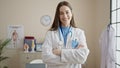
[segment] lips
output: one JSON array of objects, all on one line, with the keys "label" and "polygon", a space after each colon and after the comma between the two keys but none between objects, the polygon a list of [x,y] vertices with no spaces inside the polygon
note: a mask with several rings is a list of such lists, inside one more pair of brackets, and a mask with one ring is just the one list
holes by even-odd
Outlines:
[{"label": "lips", "polygon": [[63,19],[63,21],[68,21],[68,19]]},{"label": "lips", "polygon": [[61,20],[65,21],[68,21],[70,19],[67,18],[65,18]]}]

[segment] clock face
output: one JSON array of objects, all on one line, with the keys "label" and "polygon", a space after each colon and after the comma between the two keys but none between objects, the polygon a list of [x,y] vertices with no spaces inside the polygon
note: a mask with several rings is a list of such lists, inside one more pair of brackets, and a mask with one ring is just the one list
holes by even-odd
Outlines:
[{"label": "clock face", "polygon": [[51,17],[49,15],[45,15],[41,17],[40,21],[42,25],[46,26],[50,25],[51,21]]}]

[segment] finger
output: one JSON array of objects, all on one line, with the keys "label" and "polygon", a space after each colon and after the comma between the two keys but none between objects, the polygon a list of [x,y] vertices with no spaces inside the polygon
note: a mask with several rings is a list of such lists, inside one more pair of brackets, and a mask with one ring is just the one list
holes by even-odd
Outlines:
[{"label": "finger", "polygon": [[51,50],[53,50],[57,49],[57,47],[56,47]]},{"label": "finger", "polygon": [[55,50],[52,50],[53,54],[55,54]]},{"label": "finger", "polygon": [[79,45],[77,48],[77,49],[80,48],[85,47],[83,45]]},{"label": "finger", "polygon": [[56,47],[57,50],[59,47]]}]

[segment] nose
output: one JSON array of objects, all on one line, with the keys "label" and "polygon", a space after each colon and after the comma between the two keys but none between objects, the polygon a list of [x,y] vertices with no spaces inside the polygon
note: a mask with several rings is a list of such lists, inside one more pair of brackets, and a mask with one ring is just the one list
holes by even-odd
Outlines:
[{"label": "nose", "polygon": [[67,14],[64,14],[63,17],[66,18],[67,18]]}]

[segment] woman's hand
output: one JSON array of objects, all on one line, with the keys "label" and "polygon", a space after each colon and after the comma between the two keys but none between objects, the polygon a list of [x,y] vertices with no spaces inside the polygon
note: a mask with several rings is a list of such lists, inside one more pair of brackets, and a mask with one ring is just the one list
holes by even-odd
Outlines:
[{"label": "woman's hand", "polygon": [[78,49],[84,47],[83,45],[79,45],[75,48]]},{"label": "woman's hand", "polygon": [[[61,49],[58,47],[59,48],[55,47],[57,48],[53,48],[52,52],[54,52],[52,53],[58,56],[61,56]],[[75,48],[78,49],[84,47],[83,45],[79,45]]]},{"label": "woman's hand", "polygon": [[61,54],[61,49],[59,48],[53,48],[52,53],[53,51],[53,54],[60,56]]}]

